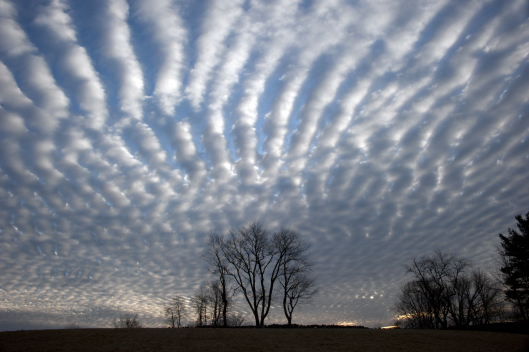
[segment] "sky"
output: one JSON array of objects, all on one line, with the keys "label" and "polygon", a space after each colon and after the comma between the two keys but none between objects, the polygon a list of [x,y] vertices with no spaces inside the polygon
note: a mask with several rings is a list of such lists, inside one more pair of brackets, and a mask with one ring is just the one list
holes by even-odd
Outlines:
[{"label": "sky", "polygon": [[[200,254],[211,230],[221,233],[259,220],[271,233],[283,226],[298,230],[309,245],[319,292],[311,304],[294,311],[293,323],[324,324],[390,325],[395,317],[391,307],[406,277],[405,264],[438,248],[468,258],[478,268],[493,270],[499,234],[516,225],[514,216],[529,211],[529,8],[526,0],[429,1],[275,0],[93,0],[0,0],[0,330],[62,328],[76,321],[81,327],[109,327],[122,312],[137,313],[143,326],[162,327],[162,307],[176,294],[188,299],[209,276]],[[286,323],[278,299],[266,322]],[[239,295],[234,309],[252,321],[249,309]]]}]

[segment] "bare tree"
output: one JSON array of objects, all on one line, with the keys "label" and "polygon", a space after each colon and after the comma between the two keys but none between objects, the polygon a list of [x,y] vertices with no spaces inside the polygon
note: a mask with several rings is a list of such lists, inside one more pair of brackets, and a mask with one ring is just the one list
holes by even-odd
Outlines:
[{"label": "bare tree", "polygon": [[407,282],[401,287],[401,291],[398,296],[394,309],[397,314],[398,318],[395,325],[405,328],[422,329],[434,329],[436,326],[433,310],[427,297],[423,294],[420,286],[417,282],[411,281],[412,282]]},{"label": "bare tree", "polygon": [[138,319],[138,315],[136,314],[129,313],[125,313],[122,315],[117,319],[113,321],[114,328],[142,328],[142,327]]},{"label": "bare tree", "polygon": [[315,279],[302,273],[298,273],[290,277],[289,282],[284,285],[282,283],[283,289],[283,308],[289,327],[292,323],[292,318],[293,312],[297,305],[308,303],[314,296],[318,292],[318,288],[315,287]]},{"label": "bare tree", "polygon": [[251,310],[255,320],[255,324],[258,328],[264,326],[264,321],[269,312],[272,300],[272,296],[275,282],[279,274],[279,270],[282,259],[278,250],[269,239],[269,233],[260,223],[254,222],[248,226],[239,228],[238,230],[230,230],[229,235],[227,240],[223,241],[221,247],[222,253],[228,264],[228,273],[234,280],[237,286],[237,290],[241,291]]},{"label": "bare tree", "polygon": [[413,274],[415,283],[422,296],[429,302],[429,308],[435,320],[435,327],[446,329],[448,326],[448,319],[450,312],[450,301],[454,294],[453,287],[457,286],[461,275],[470,265],[467,260],[444,252],[438,249],[430,256],[424,256],[418,259],[414,259],[411,264],[406,267],[408,273]]},{"label": "bare tree", "polygon": [[[222,321],[222,326],[227,327],[228,323],[227,319],[229,306],[231,301],[232,291],[229,287],[229,280],[230,276],[228,268],[228,264],[222,250],[223,242],[223,237],[212,232],[210,235],[206,249],[202,254],[203,258],[206,260],[208,266],[208,270],[217,278],[218,284],[214,284],[215,289],[220,288],[213,294],[220,293],[221,307],[220,316],[219,316]],[[214,319],[217,323],[217,314]]]},{"label": "bare tree", "polygon": [[[229,321],[227,325],[223,324],[224,311],[228,319],[230,311],[231,310],[224,306],[224,303],[222,291],[222,286],[219,280],[213,280],[211,281],[202,283],[195,293],[192,299],[192,303],[197,317],[196,326],[212,326],[216,327],[225,326],[229,326]],[[230,294],[227,300],[229,307],[232,303],[232,298]]]},{"label": "bare tree", "polygon": [[415,259],[405,268],[414,275],[413,279],[402,286],[394,308],[400,319],[400,326],[414,328],[445,329],[449,326],[460,327],[466,327],[477,324],[488,324],[498,319],[503,308],[499,298],[501,292],[495,282],[487,275],[478,269],[467,274],[467,269],[471,266],[467,260],[438,250],[432,255]]},{"label": "bare tree", "polygon": [[[261,223],[253,222],[247,226],[241,227],[236,230],[231,229],[227,238],[211,232],[206,249],[202,254],[208,265],[208,269],[217,279],[222,309],[220,315],[223,327],[228,325],[228,312],[230,304],[231,292],[241,292],[249,306],[254,318],[256,327],[262,327],[271,307],[275,283],[281,275],[281,283],[284,295],[284,308],[287,319],[291,320],[293,311],[296,306],[309,300],[316,292],[314,288],[314,279],[309,276],[311,263],[307,260],[306,253],[308,246],[302,240],[298,232],[286,229],[282,229],[271,235]],[[214,323],[218,317],[215,312],[218,306],[214,304],[212,313]],[[233,290],[229,288],[230,279],[234,286]]]},{"label": "bare tree", "polygon": [[209,295],[208,288],[207,284],[203,283],[195,293],[192,299],[193,304],[195,309],[195,312],[197,316],[196,326],[200,327],[208,325],[208,309]]},{"label": "bare tree", "polygon": [[74,322],[70,324],[65,327],[65,329],[81,329],[81,326],[76,322]]},{"label": "bare tree", "polygon": [[474,294],[470,295],[470,297],[475,297],[475,301],[471,305],[473,310],[472,314],[472,324],[488,324],[497,321],[501,321],[503,315],[506,308],[501,298],[501,289],[498,283],[480,269],[472,271],[471,278]]},{"label": "bare tree", "polygon": [[245,323],[246,319],[245,319],[244,315],[240,314],[241,313],[238,313],[234,314],[229,314],[228,317],[228,326],[233,326],[238,327],[236,326],[241,326]]},{"label": "bare tree", "polygon": [[484,324],[489,324],[497,318],[499,311],[503,306],[500,300],[501,291],[497,284],[486,274],[479,269],[475,269],[468,275],[462,275],[456,284],[449,288],[454,292],[450,303],[450,317],[452,325],[458,327],[468,327],[469,325]]},{"label": "bare tree", "polygon": [[164,306],[164,310],[165,322],[172,328],[178,328],[182,327],[182,321],[187,315],[187,309],[185,301],[183,297],[176,295],[172,300],[171,304],[167,306]]},{"label": "bare tree", "polygon": [[299,232],[289,229],[283,228],[273,236],[274,245],[278,250],[280,261],[280,272],[279,277],[280,291],[283,297],[282,302],[284,313],[287,319],[288,325],[292,325],[292,318],[293,312],[297,305],[309,302],[318,291],[315,285],[315,279],[310,276],[312,263],[308,260],[307,253],[309,245],[303,241]]},{"label": "bare tree", "polygon": [[220,326],[228,326],[224,324],[224,318],[228,313],[228,309],[227,305],[232,302],[231,299],[226,299],[227,304],[226,305],[224,304],[223,289],[220,280],[212,280],[207,287],[207,295],[210,314],[211,326],[219,327]]}]

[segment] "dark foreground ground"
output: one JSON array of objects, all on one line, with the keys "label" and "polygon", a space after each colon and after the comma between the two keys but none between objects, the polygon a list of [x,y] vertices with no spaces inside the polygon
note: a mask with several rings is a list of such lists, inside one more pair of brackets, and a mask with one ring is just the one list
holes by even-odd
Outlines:
[{"label": "dark foreground ground", "polygon": [[460,351],[464,352],[477,351],[529,351],[529,335],[474,331],[391,330],[346,329],[151,329],[99,329],[47,330],[0,332],[0,352],[19,351],[201,351],[250,351],[254,352],[265,351]]}]

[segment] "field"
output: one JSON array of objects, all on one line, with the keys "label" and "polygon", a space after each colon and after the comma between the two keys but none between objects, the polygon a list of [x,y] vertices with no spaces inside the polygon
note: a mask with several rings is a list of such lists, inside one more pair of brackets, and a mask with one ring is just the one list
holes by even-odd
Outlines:
[{"label": "field", "polygon": [[19,351],[202,351],[250,351],[254,352],[265,351],[448,351],[503,351],[528,351],[529,343],[529,335],[468,331],[391,330],[351,329],[250,329],[99,329],[47,330],[0,332],[0,352]]}]

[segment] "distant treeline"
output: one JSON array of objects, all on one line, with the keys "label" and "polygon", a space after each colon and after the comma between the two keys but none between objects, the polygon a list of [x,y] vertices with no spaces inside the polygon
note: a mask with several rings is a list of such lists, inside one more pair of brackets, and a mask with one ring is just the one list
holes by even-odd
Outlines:
[{"label": "distant treeline", "polygon": [[334,329],[338,328],[349,329],[367,329],[367,327],[354,325],[334,325],[336,324],[326,325],[322,324],[320,325],[314,324],[310,325],[294,324],[289,325],[287,324],[273,324],[269,325],[266,325],[266,328],[279,328],[277,329],[286,328],[295,328],[308,329],[312,328],[319,329],[326,329],[330,328]]},{"label": "distant treeline", "polygon": [[[327,325],[323,324],[319,325],[315,324],[310,325],[296,324],[273,324],[269,325],[264,325],[263,328],[280,329],[370,329],[364,326],[350,325],[333,325],[335,324]],[[252,325],[244,325],[242,326],[230,326],[230,328],[246,329],[250,328],[251,329],[256,327]],[[215,326],[203,326],[200,328],[210,328]]]}]

